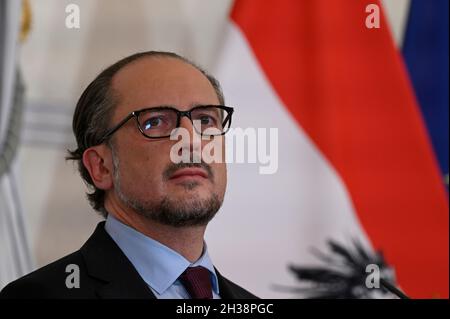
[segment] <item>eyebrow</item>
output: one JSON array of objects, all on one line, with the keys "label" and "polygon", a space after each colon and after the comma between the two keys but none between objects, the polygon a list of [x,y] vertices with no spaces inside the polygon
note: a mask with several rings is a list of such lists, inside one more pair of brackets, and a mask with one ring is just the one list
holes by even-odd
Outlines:
[{"label": "eyebrow", "polygon": [[199,103],[196,102],[192,103],[188,106],[191,108],[197,107],[200,106],[212,105],[216,105],[217,106],[221,104],[219,103],[220,104],[204,103]]}]

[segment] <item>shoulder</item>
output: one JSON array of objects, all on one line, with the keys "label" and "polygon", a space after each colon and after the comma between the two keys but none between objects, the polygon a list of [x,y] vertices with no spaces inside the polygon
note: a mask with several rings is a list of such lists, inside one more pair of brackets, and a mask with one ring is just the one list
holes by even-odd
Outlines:
[{"label": "shoulder", "polygon": [[67,280],[71,280],[70,275],[79,275],[80,282],[86,282],[82,279],[87,277],[85,265],[80,251],[75,252],[41,268],[8,284],[0,293],[0,299],[41,298],[64,298],[77,297],[81,293],[86,293],[86,289],[71,289],[66,284]]}]

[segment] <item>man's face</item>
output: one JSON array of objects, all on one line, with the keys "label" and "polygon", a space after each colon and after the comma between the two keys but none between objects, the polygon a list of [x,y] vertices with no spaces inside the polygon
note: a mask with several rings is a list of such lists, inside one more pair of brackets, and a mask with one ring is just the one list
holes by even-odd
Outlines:
[{"label": "man's face", "polygon": [[[221,163],[201,164],[176,164],[171,161],[170,150],[178,142],[169,138],[155,139],[145,138],[138,130],[135,120],[133,119],[115,133],[112,142],[112,151],[114,167],[114,190],[108,192],[110,196],[116,196],[124,205],[145,217],[164,224],[174,226],[205,225],[214,215],[221,206],[226,188],[226,165],[224,159],[224,136],[214,136],[214,143],[221,143],[223,157]],[[119,99],[113,115],[111,126],[119,122],[131,112],[140,109],[161,106],[172,106],[180,110],[188,110],[197,105],[218,105],[219,101],[214,89],[206,77],[192,66],[174,58],[159,57],[141,58],[126,66],[113,77],[112,87]],[[192,150],[190,143],[193,143],[193,133],[192,124],[187,117],[182,117],[180,126],[190,131],[190,140],[184,147]],[[201,149],[210,141],[201,141]]]}]

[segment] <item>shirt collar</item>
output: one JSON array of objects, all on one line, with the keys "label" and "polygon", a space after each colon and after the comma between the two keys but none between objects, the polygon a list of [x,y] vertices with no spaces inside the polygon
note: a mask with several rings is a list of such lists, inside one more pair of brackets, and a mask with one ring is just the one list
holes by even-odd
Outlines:
[{"label": "shirt collar", "polygon": [[109,214],[106,220],[105,229],[131,262],[145,282],[155,291],[159,294],[164,293],[178,278],[188,267],[202,266],[209,270],[211,277],[212,287],[215,293],[219,295],[218,279],[213,265],[208,253],[206,243],[204,242],[203,253],[197,261],[192,263],[175,251],[153,239],[122,223],[113,216]]}]

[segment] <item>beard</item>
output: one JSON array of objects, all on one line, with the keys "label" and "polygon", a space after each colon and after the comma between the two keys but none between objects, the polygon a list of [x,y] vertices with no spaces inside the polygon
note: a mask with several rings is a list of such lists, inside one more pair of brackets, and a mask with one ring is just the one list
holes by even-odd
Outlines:
[{"label": "beard", "polygon": [[[222,205],[223,199],[217,193],[212,193],[206,198],[201,199],[188,194],[183,198],[176,198],[166,195],[159,199],[147,200],[141,200],[137,198],[132,194],[128,194],[122,189],[119,166],[119,159],[112,148],[113,165],[114,169],[113,175],[115,190],[120,200],[124,202],[126,206],[132,208],[136,213],[145,218],[164,225],[176,227],[199,226],[207,225],[216,214]],[[168,180],[173,172],[179,169],[189,167],[200,167],[205,169],[208,173],[208,177],[213,181],[213,174],[211,168],[205,163],[185,163],[175,164],[171,163],[167,168],[163,174],[164,180]],[[199,185],[197,181],[181,183],[180,185],[185,188],[186,193]]]}]

